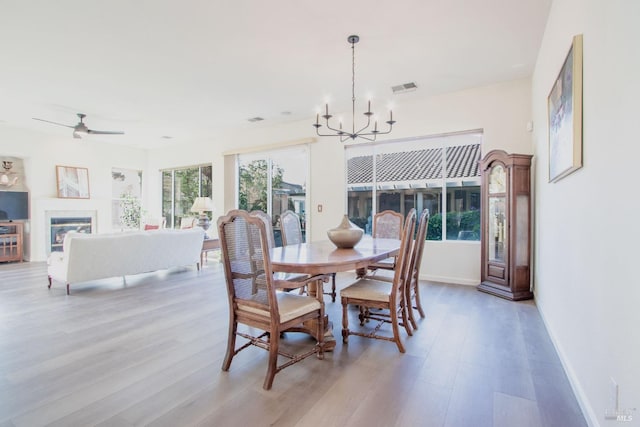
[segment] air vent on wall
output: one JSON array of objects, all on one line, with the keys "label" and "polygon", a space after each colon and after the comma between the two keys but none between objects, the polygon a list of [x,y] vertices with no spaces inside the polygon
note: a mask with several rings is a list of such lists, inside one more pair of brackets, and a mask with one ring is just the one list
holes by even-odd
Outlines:
[{"label": "air vent on wall", "polygon": [[256,122],[263,121],[264,119],[264,118],[256,116],[257,117],[249,118],[248,121],[251,122]]},{"label": "air vent on wall", "polygon": [[413,82],[409,82],[409,83],[402,84],[400,85],[392,86],[392,90],[394,94],[407,92],[416,90],[417,89],[417,85]]}]

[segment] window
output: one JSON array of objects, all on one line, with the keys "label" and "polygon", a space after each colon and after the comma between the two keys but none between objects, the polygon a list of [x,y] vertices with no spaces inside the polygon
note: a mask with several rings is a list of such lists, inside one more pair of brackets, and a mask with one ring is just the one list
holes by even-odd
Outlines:
[{"label": "window", "polygon": [[[162,212],[167,221],[167,227],[174,228],[179,228],[182,218],[196,216],[190,210],[196,197],[212,197],[212,165],[202,165],[177,169],[162,170]],[[210,216],[211,212],[206,214]]]},{"label": "window", "polygon": [[482,134],[477,132],[377,144],[359,144],[346,147],[348,213],[351,221],[363,228],[367,234],[371,233],[371,221],[374,214],[387,209],[405,213],[414,208],[419,211],[429,208],[430,218],[427,240],[480,240],[480,178],[478,166]]},{"label": "window", "polygon": [[238,167],[238,207],[247,211],[260,210],[269,214],[273,221],[275,239],[277,245],[281,245],[279,218],[284,211],[291,210],[300,215],[303,238],[306,230],[306,187],[308,167],[308,151],[306,146],[266,152],[238,155],[237,161]]}]

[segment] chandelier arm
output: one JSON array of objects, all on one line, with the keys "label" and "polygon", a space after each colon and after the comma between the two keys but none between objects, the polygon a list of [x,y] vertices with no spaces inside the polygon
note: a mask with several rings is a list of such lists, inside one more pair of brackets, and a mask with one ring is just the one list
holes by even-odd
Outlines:
[{"label": "chandelier arm", "polygon": [[356,134],[360,134],[360,133],[368,128],[369,128],[370,124],[370,117],[372,116],[367,116],[367,122],[365,126],[360,129],[356,132],[355,131],[352,133]]},{"label": "chandelier arm", "polygon": [[366,132],[365,132],[361,134],[357,134],[360,135],[370,135],[368,136],[375,135],[383,135],[391,133],[392,129],[392,125],[390,125],[388,129],[389,130],[384,131],[380,130],[381,131],[372,132],[374,131]]},{"label": "chandelier arm", "polygon": [[[337,132],[334,134],[330,134],[320,133],[319,128],[316,128],[316,133],[318,136],[329,137],[340,137],[341,139],[346,136],[347,138],[351,138],[351,134],[345,131],[341,131],[330,128],[328,128]],[[340,141],[343,142],[345,141]]]},{"label": "chandelier arm", "polygon": [[337,129],[329,125],[328,121],[326,125],[327,128],[340,134],[341,133],[347,134],[348,132],[342,129]]},{"label": "chandelier arm", "polygon": [[379,135],[383,135],[391,133],[392,129],[390,128],[386,131],[378,131],[374,133],[375,132],[368,132],[360,134],[358,134],[358,136],[365,135],[363,136]]},{"label": "chandelier arm", "polygon": [[367,136],[371,134],[359,134],[358,137],[359,138],[367,140],[372,142],[376,140],[376,138],[377,134],[373,134],[373,136],[374,137],[370,138]]}]

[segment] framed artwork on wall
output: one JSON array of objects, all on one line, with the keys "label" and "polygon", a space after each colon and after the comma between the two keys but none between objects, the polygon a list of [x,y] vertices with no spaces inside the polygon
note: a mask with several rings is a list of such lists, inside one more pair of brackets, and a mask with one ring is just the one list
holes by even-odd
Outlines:
[{"label": "framed artwork on wall", "polygon": [[576,35],[557,78],[548,97],[549,161],[549,182],[556,182],[582,167],[582,66],[583,58],[582,35]]},{"label": "framed artwork on wall", "polygon": [[57,186],[58,198],[90,199],[88,172],[87,168],[64,166],[57,165],[56,170]]}]

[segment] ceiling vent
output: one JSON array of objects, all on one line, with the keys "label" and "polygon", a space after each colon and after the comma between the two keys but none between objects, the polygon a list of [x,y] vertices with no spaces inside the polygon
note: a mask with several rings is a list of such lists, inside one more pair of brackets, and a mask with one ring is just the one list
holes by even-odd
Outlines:
[{"label": "ceiling vent", "polygon": [[413,82],[409,82],[409,83],[402,84],[400,85],[392,86],[392,90],[394,94],[396,94],[408,92],[413,91],[417,89],[417,85]]},{"label": "ceiling vent", "polygon": [[264,119],[264,118],[256,116],[257,117],[249,118],[248,121],[254,123],[252,122],[257,122],[265,120]]}]

